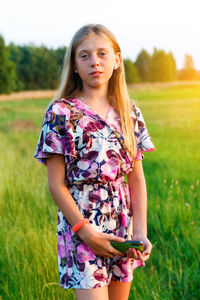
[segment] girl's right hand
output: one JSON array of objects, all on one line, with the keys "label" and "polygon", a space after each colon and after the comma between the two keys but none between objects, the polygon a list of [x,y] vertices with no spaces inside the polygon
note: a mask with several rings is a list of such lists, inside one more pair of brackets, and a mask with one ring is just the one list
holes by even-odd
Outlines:
[{"label": "girl's right hand", "polygon": [[79,229],[77,233],[82,240],[86,243],[95,254],[95,255],[100,256],[112,258],[115,256],[124,256],[124,254],[113,247],[112,246],[110,242],[113,241],[121,242],[125,242],[125,238],[118,237],[112,234],[109,234],[98,232],[92,228],[89,224],[85,224],[81,229]]}]

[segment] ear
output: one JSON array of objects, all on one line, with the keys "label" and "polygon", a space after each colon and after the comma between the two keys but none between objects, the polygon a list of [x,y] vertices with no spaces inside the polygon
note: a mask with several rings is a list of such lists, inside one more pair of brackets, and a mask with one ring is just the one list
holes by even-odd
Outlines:
[{"label": "ear", "polygon": [[121,53],[119,52],[118,51],[115,55],[115,65],[114,70],[115,70],[120,66],[121,60]]}]

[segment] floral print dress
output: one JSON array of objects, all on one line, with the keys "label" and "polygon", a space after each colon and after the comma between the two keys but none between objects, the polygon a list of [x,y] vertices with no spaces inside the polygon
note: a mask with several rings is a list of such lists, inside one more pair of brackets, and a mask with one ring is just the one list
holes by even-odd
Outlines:
[{"label": "floral print dress", "polygon": [[[84,218],[88,218],[92,227],[97,231],[122,237],[132,240],[132,214],[128,184],[126,182],[124,176],[132,170],[134,163],[127,151],[121,131],[120,120],[119,116],[111,105],[106,121],[102,119],[93,109],[78,98],[64,98],[55,100],[50,104],[45,114],[44,119],[34,157],[46,166],[46,159],[55,154],[64,154],[65,166],[65,183]],[[110,280],[115,280],[123,282],[131,281],[133,277],[133,269],[144,264],[140,261],[125,257],[116,256],[112,259],[96,256],[90,248],[72,231],[72,227],[58,207],[57,231],[58,243],[58,266],[60,285],[65,288],[79,288],[84,289],[100,287],[109,284]],[[132,117],[135,127],[135,136],[137,144],[137,152],[136,161],[144,158],[143,152],[154,151],[155,147],[150,136],[140,109],[136,106],[136,114],[132,110]]]}]

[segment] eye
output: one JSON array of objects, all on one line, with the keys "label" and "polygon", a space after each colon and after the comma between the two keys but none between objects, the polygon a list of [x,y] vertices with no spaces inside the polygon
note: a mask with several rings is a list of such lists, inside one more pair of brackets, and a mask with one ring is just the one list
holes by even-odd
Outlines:
[{"label": "eye", "polygon": [[101,52],[99,53],[101,56],[105,56],[107,54],[105,52]]},{"label": "eye", "polygon": [[87,58],[89,56],[87,54],[83,54],[82,53],[81,58]]}]

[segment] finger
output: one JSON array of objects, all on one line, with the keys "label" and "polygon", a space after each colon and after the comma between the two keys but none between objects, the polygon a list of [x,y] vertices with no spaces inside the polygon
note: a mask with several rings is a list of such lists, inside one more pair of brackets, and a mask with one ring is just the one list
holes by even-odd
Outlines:
[{"label": "finger", "polygon": [[112,253],[108,252],[104,252],[102,253],[98,256],[102,256],[106,258],[109,257],[109,258],[113,258],[114,256]]},{"label": "finger", "polygon": [[132,249],[128,249],[126,253],[126,256],[130,258],[134,258],[134,256],[131,250]]},{"label": "finger", "polygon": [[151,250],[152,249],[152,245],[149,241],[147,244],[146,242],[145,249],[147,249]]},{"label": "finger", "polygon": [[121,237],[116,236],[112,234],[104,234],[107,236],[105,236],[107,240],[111,241],[124,242],[127,240]]},{"label": "finger", "polygon": [[142,253],[144,255],[150,255],[152,247],[151,245],[152,244],[148,245]]},{"label": "finger", "polygon": [[114,255],[123,257],[124,255],[125,254],[119,251],[114,248],[113,247],[114,251],[113,249],[112,252]]},{"label": "finger", "polygon": [[141,253],[139,250],[137,250],[138,260],[143,261],[145,260],[145,258]]},{"label": "finger", "polygon": [[109,250],[110,248],[110,253],[111,253],[116,256],[124,256],[124,253],[116,249],[112,246],[111,245],[110,243],[110,247]]},{"label": "finger", "polygon": [[149,259],[149,255],[148,255],[144,257],[142,261],[144,262]]},{"label": "finger", "polygon": [[126,252],[126,256],[129,257],[131,257],[132,254],[131,253],[129,250],[129,248]]},{"label": "finger", "polygon": [[138,256],[135,249],[133,248],[129,248],[127,252],[128,252],[129,256],[130,257],[136,259],[138,259]]},{"label": "finger", "polygon": [[105,257],[114,258],[114,255],[110,253],[109,253],[104,256]]},{"label": "finger", "polygon": [[148,259],[150,257],[150,253],[145,253],[147,254],[142,253],[143,258],[146,258],[148,255]]},{"label": "finger", "polygon": [[139,260],[143,262],[144,262],[149,259],[149,255],[143,257]]},{"label": "finger", "polygon": [[147,260],[147,258],[148,260],[150,255],[143,256],[143,255],[140,251],[136,251],[138,252],[139,261],[140,260],[143,262]]},{"label": "finger", "polygon": [[146,250],[142,252],[142,254],[143,256],[150,255],[150,251]]},{"label": "finger", "polygon": [[136,259],[138,259],[138,255],[137,254],[136,249],[132,248],[129,250],[131,250],[133,255],[135,258]]}]

